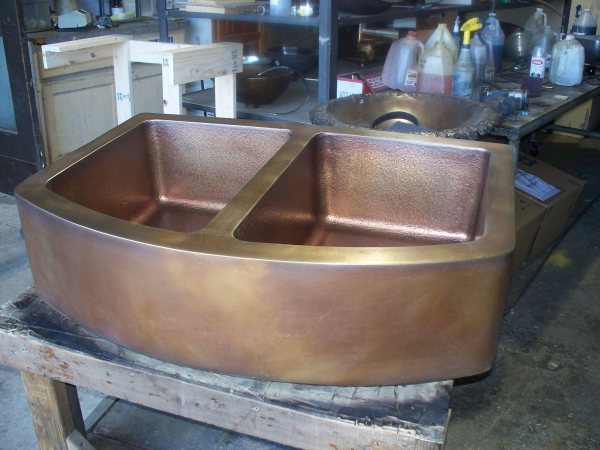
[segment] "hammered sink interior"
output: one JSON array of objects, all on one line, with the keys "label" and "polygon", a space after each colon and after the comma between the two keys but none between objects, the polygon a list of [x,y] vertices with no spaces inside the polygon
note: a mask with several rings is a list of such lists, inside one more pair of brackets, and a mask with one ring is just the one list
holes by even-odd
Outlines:
[{"label": "hammered sink interior", "polygon": [[[485,104],[471,100],[442,94],[396,92],[382,92],[354,95],[336,99],[318,105],[309,113],[313,124],[362,129],[372,129],[375,121],[385,115],[395,113],[407,113],[418,120],[417,125],[430,131],[409,131],[404,133],[475,140],[480,136],[489,133],[502,122],[502,117]],[[374,127],[379,130],[386,130],[397,120],[387,120]]]},{"label": "hammered sink interior", "polygon": [[466,377],[490,370],[496,354],[514,245],[514,166],[512,149],[504,145],[373,131],[284,123],[140,114],[35,174],[14,190],[36,289],[42,299],[85,329],[119,345],[163,361],[231,375],[286,382],[343,386],[395,385]]},{"label": "hammered sink interior", "polygon": [[195,126],[189,123],[146,122],[106,144],[102,152],[96,152],[49,182],[47,187],[57,194],[82,206],[123,220],[172,231],[185,232],[200,231],[217,214],[287,140],[292,133],[286,130],[256,129],[245,127],[234,128],[215,125]]},{"label": "hammered sink interior", "polygon": [[416,152],[413,144],[400,144],[387,140],[329,134],[319,134],[313,138],[260,201],[234,233],[235,238],[248,241],[298,245],[343,247],[395,247],[465,242],[475,238],[489,159],[487,153],[421,145]]}]

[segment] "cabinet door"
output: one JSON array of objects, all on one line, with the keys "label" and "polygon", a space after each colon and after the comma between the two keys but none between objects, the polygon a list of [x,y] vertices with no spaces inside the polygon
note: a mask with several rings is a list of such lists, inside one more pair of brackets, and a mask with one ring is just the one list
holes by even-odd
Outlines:
[{"label": "cabinet door", "polygon": [[266,27],[264,23],[218,20],[212,20],[213,43],[228,42],[243,43],[243,56],[261,54],[266,42]]},{"label": "cabinet door", "polygon": [[[42,96],[43,126],[46,136],[46,150],[50,163],[79,148],[117,125],[113,69],[103,70],[64,79],[60,81],[42,85]],[[157,65],[148,65],[136,64],[132,69],[135,113],[149,112],[162,113],[162,96],[161,67]]]},{"label": "cabinet door", "polygon": [[76,79],[70,79],[42,86],[43,106],[44,115],[47,123],[49,161],[53,162],[94,139],[110,129],[117,125],[116,120],[116,111],[113,75],[111,70]]}]

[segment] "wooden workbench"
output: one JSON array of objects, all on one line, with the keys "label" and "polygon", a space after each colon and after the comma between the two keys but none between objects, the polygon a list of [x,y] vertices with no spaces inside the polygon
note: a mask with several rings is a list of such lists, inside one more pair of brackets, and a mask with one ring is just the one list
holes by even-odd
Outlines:
[{"label": "wooden workbench", "polygon": [[101,338],[83,329],[39,299],[34,289],[30,288],[0,308],[0,362],[21,371],[41,449],[93,449],[85,439],[86,434],[75,387],[79,386],[162,411],[264,439],[303,449],[439,449],[443,447],[449,416],[451,381],[402,386],[357,387],[313,386],[246,379],[187,368],[167,363],[133,352]]}]

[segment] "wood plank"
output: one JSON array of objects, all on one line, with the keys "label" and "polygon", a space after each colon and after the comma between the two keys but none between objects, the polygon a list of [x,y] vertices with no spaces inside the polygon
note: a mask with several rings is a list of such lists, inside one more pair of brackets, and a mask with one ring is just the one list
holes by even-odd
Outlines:
[{"label": "wood plank", "polygon": [[114,76],[117,116],[117,120],[119,124],[133,117],[134,113],[134,104],[132,83],[131,62],[129,42],[125,41],[113,45],[113,58]]},{"label": "wood plank", "polygon": [[59,53],[102,46],[115,44],[131,40],[132,36],[126,35],[109,35],[105,36],[102,36],[71,41],[52,44],[47,44],[42,46],[42,52],[54,52]]},{"label": "wood plank", "polygon": [[209,44],[155,53],[156,56],[169,60],[170,84],[180,84],[242,72],[242,56],[243,48],[242,44],[232,43],[220,43],[218,44]]},{"label": "wood plank", "polygon": [[221,76],[215,78],[215,101],[216,117],[236,119],[237,104],[236,99],[236,74],[228,74],[230,75]]},{"label": "wood plank", "polygon": [[88,433],[92,431],[94,428],[102,419],[115,405],[119,400],[116,398],[107,396],[103,398],[93,411],[84,419],[85,428]]},{"label": "wood plank", "polygon": [[68,450],[96,450],[81,433],[77,430],[73,430],[69,436],[67,437],[66,442]]},{"label": "wood plank", "polygon": [[[116,362],[103,360],[40,341],[33,336],[27,337],[0,331],[0,362],[22,370],[26,369],[37,374],[53,377],[62,382],[75,383],[80,386],[173,414],[291,446],[307,449],[346,449],[378,446],[382,449],[398,449],[431,448],[441,448],[442,441],[422,434],[420,430],[404,429],[393,426],[367,426],[338,418],[311,414],[283,406],[266,403],[254,398],[244,397],[193,384],[184,379],[176,379],[154,370],[142,370]],[[27,345],[27,351],[19,350]]]},{"label": "wood plank", "polygon": [[176,44],[156,42],[151,42],[134,40],[129,42],[131,58],[132,62],[159,64],[163,64],[163,57],[154,55],[156,52],[160,52],[186,48],[195,47],[194,45],[184,44]]},{"label": "wood plank", "polygon": [[162,72],[163,98],[163,108],[165,114],[172,114],[179,115],[183,114],[182,97],[183,90],[181,85],[172,83],[172,73],[170,69],[172,62],[171,58],[166,57],[163,59]]},{"label": "wood plank", "polygon": [[113,54],[113,44],[108,45],[86,47],[86,48],[60,52],[44,51],[42,55],[44,69],[50,69],[65,66],[73,65],[92,61],[96,61],[103,58],[110,58]]},{"label": "wood plank", "polygon": [[176,2],[177,5],[186,4],[182,9],[189,12],[203,12],[217,14],[238,14],[242,12],[252,11],[256,8],[257,4],[263,4],[263,2],[257,3],[240,3],[224,5],[208,5],[196,4],[192,2]]},{"label": "wood plank", "polygon": [[[71,385],[56,381],[41,375],[22,371],[22,377],[30,409],[32,416],[40,450],[68,450],[67,437],[75,430],[85,433],[84,423],[80,408],[76,387]],[[25,342],[19,350],[26,353],[27,348]]]}]

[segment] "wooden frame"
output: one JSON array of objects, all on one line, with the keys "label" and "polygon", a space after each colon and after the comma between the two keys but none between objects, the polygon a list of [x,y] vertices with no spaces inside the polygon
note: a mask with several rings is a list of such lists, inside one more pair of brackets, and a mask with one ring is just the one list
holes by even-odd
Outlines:
[{"label": "wooden frame", "polygon": [[181,97],[183,84],[215,77],[216,117],[236,118],[236,107],[235,74],[242,71],[242,44],[228,43],[198,45],[174,44],[131,40],[131,36],[111,35],[42,46],[43,62],[46,69],[92,61],[112,56],[113,61],[118,124],[133,117],[134,103],[132,92],[131,62],[158,64],[162,65],[164,112],[168,114],[182,114],[183,110]]},{"label": "wooden frame", "polygon": [[343,450],[371,448],[436,450],[443,447],[450,413],[449,408],[452,381],[403,386],[347,387],[301,385],[240,378],[178,366],[153,359],[118,346],[84,330],[41,301],[34,290],[30,288],[0,308],[0,362],[22,371],[41,449],[88,449],[73,386],[79,386],[179,416],[302,449],[321,450]]}]

